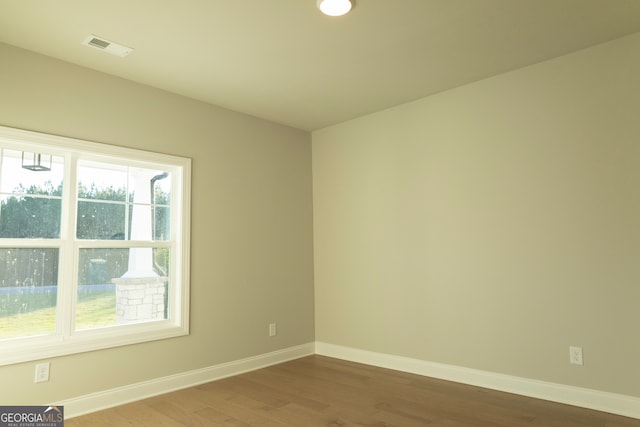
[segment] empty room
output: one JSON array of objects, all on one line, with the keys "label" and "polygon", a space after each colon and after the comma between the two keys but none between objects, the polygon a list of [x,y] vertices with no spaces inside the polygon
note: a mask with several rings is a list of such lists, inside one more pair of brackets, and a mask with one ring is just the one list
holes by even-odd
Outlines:
[{"label": "empty room", "polygon": [[640,426],[640,343],[636,329],[640,319],[640,0],[155,0],[0,0],[0,426],[44,418],[48,426],[149,425],[323,426]]}]

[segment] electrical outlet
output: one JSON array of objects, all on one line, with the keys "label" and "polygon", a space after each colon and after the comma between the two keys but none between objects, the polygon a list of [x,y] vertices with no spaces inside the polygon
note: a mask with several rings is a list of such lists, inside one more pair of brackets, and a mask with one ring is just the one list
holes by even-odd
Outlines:
[{"label": "electrical outlet", "polygon": [[276,336],[277,334],[277,327],[276,323],[270,323],[269,326],[269,336],[272,337]]},{"label": "electrical outlet", "polygon": [[45,363],[41,363],[36,365],[35,370],[35,383],[45,382],[49,381],[49,376],[50,364],[51,363],[47,362]]},{"label": "electrical outlet", "polygon": [[583,365],[583,351],[581,347],[571,346],[569,347],[570,363],[572,364],[579,365]]}]

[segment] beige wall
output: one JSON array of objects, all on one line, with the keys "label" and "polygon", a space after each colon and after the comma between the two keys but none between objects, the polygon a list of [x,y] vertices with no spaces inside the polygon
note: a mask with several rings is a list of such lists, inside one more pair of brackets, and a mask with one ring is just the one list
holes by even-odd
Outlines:
[{"label": "beige wall", "polygon": [[[44,404],[129,384],[204,367],[314,341],[311,168],[310,134],[191,100],[8,46],[0,43],[0,125],[173,154],[192,158],[191,336],[51,359],[51,380],[47,383],[33,384],[35,362],[0,367],[0,403],[5,404]],[[278,336],[270,339],[267,335],[269,322],[278,322]]]},{"label": "beige wall", "polygon": [[[640,339],[640,101],[640,35],[636,35],[479,82],[318,131],[313,132],[313,162],[316,334],[317,341],[640,397]],[[568,346],[583,346],[585,365],[581,367],[568,364]]]}]

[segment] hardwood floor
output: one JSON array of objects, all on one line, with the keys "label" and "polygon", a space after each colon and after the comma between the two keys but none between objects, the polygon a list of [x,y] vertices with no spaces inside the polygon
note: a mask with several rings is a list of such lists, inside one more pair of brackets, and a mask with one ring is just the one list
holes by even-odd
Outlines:
[{"label": "hardwood floor", "polygon": [[496,426],[513,427],[526,426],[589,427],[640,427],[639,420],[514,395],[320,356],[316,355],[129,404],[64,421],[67,427],[120,426],[256,426],[262,427],[307,426],[414,426],[471,427]]}]

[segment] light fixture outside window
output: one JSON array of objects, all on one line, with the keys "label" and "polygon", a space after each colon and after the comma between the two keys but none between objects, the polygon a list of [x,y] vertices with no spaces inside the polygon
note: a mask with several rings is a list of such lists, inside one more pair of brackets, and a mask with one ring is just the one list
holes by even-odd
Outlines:
[{"label": "light fixture outside window", "polygon": [[321,12],[329,16],[341,16],[346,14],[352,9],[354,0],[317,0],[317,6]]},{"label": "light fixture outside window", "polygon": [[51,171],[52,159],[50,154],[44,154],[32,152],[22,152],[22,168],[27,169],[33,171]]}]

